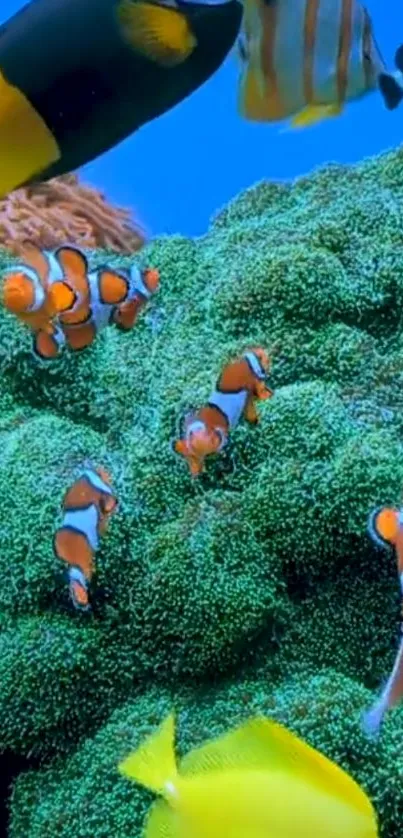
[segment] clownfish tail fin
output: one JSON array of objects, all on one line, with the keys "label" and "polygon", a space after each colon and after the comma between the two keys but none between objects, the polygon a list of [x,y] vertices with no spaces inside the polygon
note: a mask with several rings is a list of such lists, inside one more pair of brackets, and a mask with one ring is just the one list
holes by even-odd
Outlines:
[{"label": "clownfish tail fin", "polygon": [[75,608],[80,611],[90,611],[91,609],[89,598],[88,581],[82,570],[75,566],[68,569],[68,576],[70,597]]}]

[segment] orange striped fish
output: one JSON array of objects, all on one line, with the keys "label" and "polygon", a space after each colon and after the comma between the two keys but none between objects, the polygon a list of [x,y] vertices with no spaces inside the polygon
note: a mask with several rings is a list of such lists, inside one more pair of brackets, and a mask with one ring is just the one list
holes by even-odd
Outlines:
[{"label": "orange striped fish", "polygon": [[[392,548],[395,554],[395,558],[402,599],[402,617],[403,615],[403,508],[384,507],[375,509],[370,517],[368,527],[369,534],[375,543],[382,548]],[[362,719],[364,731],[370,736],[376,738],[379,733],[385,714],[403,700],[403,625],[402,632],[392,671],[378,698],[369,710],[365,712]]]},{"label": "orange striped fish", "polygon": [[238,50],[241,63],[241,75],[239,89],[239,113],[250,121],[263,122],[279,121],[290,118],[293,127],[303,127],[340,114],[345,103],[358,99],[379,87],[389,110],[396,107],[403,95],[402,72],[388,73],[373,34],[371,20],[365,7],[356,0],[246,0],[242,29],[238,42]]}]

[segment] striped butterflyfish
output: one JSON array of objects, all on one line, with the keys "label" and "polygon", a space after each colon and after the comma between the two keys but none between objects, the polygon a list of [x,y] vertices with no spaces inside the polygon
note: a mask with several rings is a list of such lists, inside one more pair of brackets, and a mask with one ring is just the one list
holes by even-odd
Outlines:
[{"label": "striped butterflyfish", "polygon": [[246,120],[261,122],[273,122],[290,119],[293,127],[303,127],[341,113],[345,103],[359,99],[379,87],[389,110],[396,107],[402,97],[402,76],[397,58],[397,73],[388,73],[374,36],[370,17],[365,7],[356,0],[245,0],[245,9],[242,27],[238,42],[238,52],[241,64],[239,88],[239,111]]},{"label": "striped butterflyfish", "polygon": [[0,199],[18,187],[67,173],[91,161],[120,142],[142,126],[175,106],[202,85],[220,66],[236,41],[242,18],[241,0],[149,0],[32,0],[0,27]]}]

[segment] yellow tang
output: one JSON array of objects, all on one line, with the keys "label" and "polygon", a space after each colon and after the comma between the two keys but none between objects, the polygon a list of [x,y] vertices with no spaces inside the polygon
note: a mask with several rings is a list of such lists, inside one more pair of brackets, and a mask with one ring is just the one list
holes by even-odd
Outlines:
[{"label": "yellow tang", "polygon": [[174,747],[174,719],[171,714],[158,730],[118,767],[120,772],[157,793],[161,797],[152,808],[143,834],[149,838],[378,838],[375,812],[367,796],[351,777],[336,765],[281,726],[265,718],[253,718],[237,729],[192,751],[176,766]]}]

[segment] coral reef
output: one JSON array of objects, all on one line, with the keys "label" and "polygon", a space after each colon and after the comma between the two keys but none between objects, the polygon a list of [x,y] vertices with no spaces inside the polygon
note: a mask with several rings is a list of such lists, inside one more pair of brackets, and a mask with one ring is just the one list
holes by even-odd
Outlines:
[{"label": "coral reef", "polygon": [[140,249],[145,240],[144,232],[139,225],[133,222],[130,211],[114,207],[107,203],[104,196],[97,189],[80,183],[77,174],[67,174],[46,182],[32,185],[18,189],[0,201],[0,244],[17,255],[22,241],[27,238],[42,247],[52,248],[67,242],[87,248],[100,248],[126,254],[132,253]]},{"label": "coral reef", "polygon": [[[143,253],[161,271],[161,291],[128,335],[107,328],[89,350],[79,355],[67,353],[49,366],[37,365],[31,353],[31,334],[6,312],[0,313],[0,485],[3,491],[0,520],[0,750],[41,760],[41,767],[17,777],[11,795],[10,838],[131,838],[138,833],[152,796],[118,776],[116,763],[159,723],[173,703],[178,711],[180,752],[258,711],[278,718],[338,762],[364,785],[378,810],[382,838],[400,838],[403,817],[402,764],[403,707],[389,713],[378,744],[367,742],[360,730],[360,713],[372,700],[393,661],[399,629],[399,596],[393,554],[377,552],[366,535],[367,516],[375,504],[400,502],[403,483],[403,334],[401,315],[403,297],[401,200],[403,193],[403,149],[353,167],[329,166],[291,185],[262,183],[242,194],[216,216],[207,235],[196,242],[173,236],[152,242]],[[192,484],[185,466],[169,449],[182,413],[205,399],[222,365],[251,341],[276,347],[271,382],[276,396],[260,406],[261,423],[255,429],[240,424],[223,454],[209,462],[206,474]],[[70,614],[51,543],[63,493],[83,463],[103,464],[113,476],[120,505],[99,551],[94,615]],[[108,256],[114,265],[129,264],[126,256]]]}]

